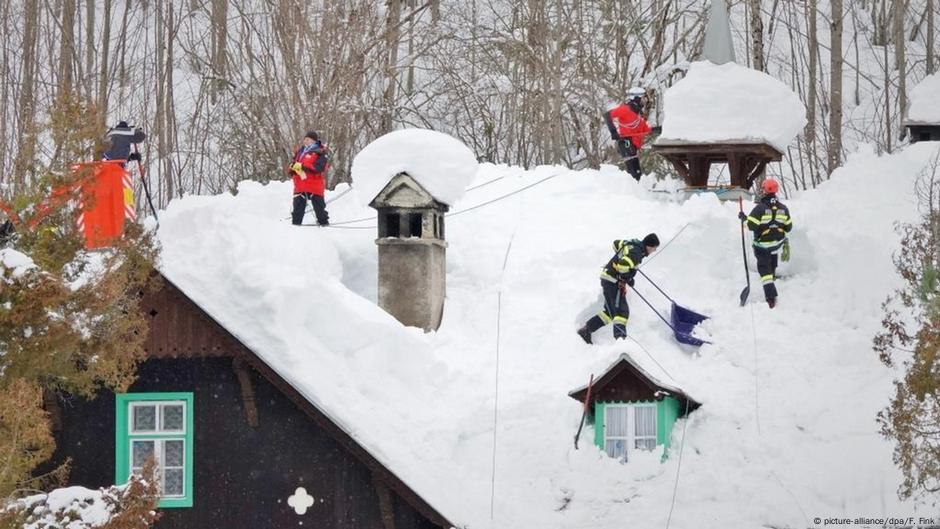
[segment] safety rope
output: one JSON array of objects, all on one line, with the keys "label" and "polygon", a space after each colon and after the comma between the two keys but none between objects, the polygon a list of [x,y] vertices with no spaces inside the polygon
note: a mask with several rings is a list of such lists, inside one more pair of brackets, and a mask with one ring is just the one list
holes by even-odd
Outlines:
[{"label": "safety rope", "polygon": [[683,434],[678,457],[676,474],[670,507],[666,523],[665,528],[669,529],[676,502],[679,481],[681,470],[682,459],[686,438],[687,428],[689,420],[689,402],[686,398],[685,409],[685,419],[683,423]]},{"label": "safety rope", "polygon": [[[469,192],[478,189],[495,182],[503,179],[506,176],[504,175],[480,184],[467,188],[465,192]],[[328,205],[344,196],[354,189],[352,185],[339,194],[331,198],[324,203]],[[313,210],[312,206],[311,206],[305,210],[305,214],[312,212]],[[359,219],[359,221],[366,220],[370,220],[372,217]],[[341,224],[351,223],[356,221],[346,221]],[[284,218],[289,219],[290,215]]]},{"label": "safety rope", "polygon": [[661,245],[657,252],[655,253],[647,259],[646,259],[637,266],[637,268],[640,268],[654,259],[659,255],[675,240],[679,237],[679,235],[692,223],[686,223],[681,229],[668,240],[665,244]]},{"label": "safety rope", "polygon": [[466,209],[447,214],[446,217],[451,217],[472,211],[490,204],[497,202],[533,187],[558,176],[564,172],[568,171],[566,168],[565,170],[559,171],[547,177],[509,193]]},{"label": "safety rope", "polygon": [[[681,473],[682,457],[687,437],[687,428],[689,420],[689,400],[686,398],[682,438],[679,450],[676,473],[670,507],[665,528],[669,529],[676,502],[679,481]],[[627,335],[669,378],[678,384],[678,382],[655,358],[644,346],[631,335]]]},{"label": "safety rope", "polygon": [[[751,326],[753,342],[755,396],[755,419],[758,441],[759,444],[763,445],[763,440],[760,423],[759,400],[759,385],[758,356],[757,352],[758,348],[756,325],[754,314],[753,303],[750,307],[751,321]],[[793,493],[783,482],[774,469],[769,467],[768,470],[780,486],[794,501],[801,512],[807,526],[810,525],[806,512],[798,498]],[[767,454],[766,449],[761,452]]]},{"label": "safety rope", "polygon": [[507,246],[500,276],[499,288],[497,294],[497,320],[496,333],[494,391],[493,434],[493,440],[491,476],[490,520],[493,521],[495,510],[495,488],[498,422],[499,369],[500,361],[501,315],[502,284],[516,230],[514,229]]},{"label": "safety rope", "polygon": [[[541,184],[560,175],[569,170],[565,169],[548,176],[538,181],[495,198],[459,211],[446,214],[445,217],[451,217],[472,211],[505,199]],[[349,224],[372,220],[375,218],[370,216],[357,219],[343,221],[332,223],[326,227],[337,227]],[[375,225],[361,227],[356,229],[375,229]],[[481,187],[499,179],[498,178],[475,187]]]}]

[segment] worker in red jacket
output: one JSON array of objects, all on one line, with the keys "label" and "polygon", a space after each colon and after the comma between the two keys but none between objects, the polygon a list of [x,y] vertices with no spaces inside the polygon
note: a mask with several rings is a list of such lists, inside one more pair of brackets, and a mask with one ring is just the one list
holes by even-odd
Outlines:
[{"label": "worker in red jacket", "polygon": [[328,152],[326,147],[319,139],[317,132],[311,130],[306,133],[300,146],[294,156],[292,164],[287,168],[288,174],[292,175],[294,189],[293,193],[292,224],[301,226],[308,200],[312,202],[318,226],[329,226],[328,214],[326,210],[324,197],[326,180],[325,175],[328,165]]},{"label": "worker in red jacket", "polygon": [[628,90],[626,103],[621,104],[611,109],[605,113],[605,119],[613,140],[617,142],[618,151],[624,160],[626,170],[639,182],[641,171],[638,155],[638,151],[641,147],[645,138],[652,130],[643,116],[646,96],[646,92],[644,88],[635,87]]}]

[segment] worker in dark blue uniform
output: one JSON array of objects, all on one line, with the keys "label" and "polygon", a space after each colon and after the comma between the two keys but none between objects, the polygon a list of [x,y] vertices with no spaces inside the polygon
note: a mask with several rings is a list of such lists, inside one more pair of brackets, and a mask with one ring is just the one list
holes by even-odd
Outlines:
[{"label": "worker in dark blue uniform", "polygon": [[779,201],[776,195],[779,190],[779,185],[777,181],[771,178],[766,178],[761,186],[764,194],[758,203],[748,215],[740,212],[739,217],[753,233],[753,249],[757,262],[758,271],[761,276],[765,298],[770,308],[774,308],[778,294],[775,284],[775,275],[778,262],[778,253],[784,252],[784,260],[788,259],[788,244],[787,235],[792,229],[792,220],[788,209],[783,203]]},{"label": "worker in dark blue uniform", "polygon": [[626,326],[629,316],[629,308],[625,298],[627,287],[632,287],[637,269],[644,258],[654,252],[661,245],[656,233],[652,233],[640,240],[615,240],[612,245],[616,253],[603,268],[600,277],[604,301],[603,309],[576,332],[588,344],[592,343],[591,333],[612,322],[614,339],[626,338]]}]

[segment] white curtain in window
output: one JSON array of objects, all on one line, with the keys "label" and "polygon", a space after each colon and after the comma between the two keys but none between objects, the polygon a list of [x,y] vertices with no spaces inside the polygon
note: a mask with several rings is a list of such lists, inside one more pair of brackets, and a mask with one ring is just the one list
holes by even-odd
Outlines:
[{"label": "white curtain in window", "polygon": [[607,406],[605,409],[605,452],[612,457],[626,461],[629,436],[629,408],[625,406]]},{"label": "white curtain in window", "polygon": [[634,408],[635,428],[635,447],[639,449],[651,450],[656,447],[656,408],[651,406],[637,406]]}]

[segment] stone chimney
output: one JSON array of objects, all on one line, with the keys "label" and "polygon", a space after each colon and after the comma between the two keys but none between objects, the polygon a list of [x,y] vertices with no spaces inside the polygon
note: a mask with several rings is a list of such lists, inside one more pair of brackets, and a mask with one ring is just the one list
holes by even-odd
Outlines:
[{"label": "stone chimney", "polygon": [[369,205],[378,211],[378,305],[405,325],[423,328],[426,332],[438,329],[442,318],[446,286],[446,244],[444,234],[444,215],[449,209],[447,205],[436,200],[414,179],[403,171],[395,176],[376,196]]}]

